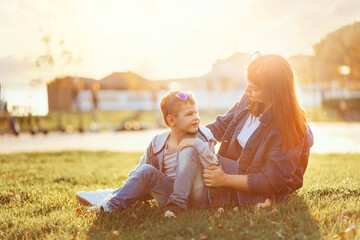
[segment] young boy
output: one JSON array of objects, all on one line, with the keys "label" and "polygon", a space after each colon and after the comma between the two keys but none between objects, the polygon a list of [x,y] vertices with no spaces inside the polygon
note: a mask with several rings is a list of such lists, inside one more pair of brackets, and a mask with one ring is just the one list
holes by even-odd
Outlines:
[{"label": "young boy", "polygon": [[76,196],[80,202],[89,205],[96,205],[100,200],[104,199],[101,204],[100,209],[106,212],[121,211],[132,206],[137,201],[155,199],[160,206],[165,206],[166,211],[172,211],[165,213],[171,215],[182,212],[187,206],[189,202],[197,206],[204,206],[208,204],[207,190],[204,187],[202,176],[202,169],[212,165],[218,165],[218,161],[214,153],[214,147],[216,141],[210,131],[203,126],[199,125],[200,120],[198,115],[197,104],[192,94],[179,91],[170,91],[161,100],[160,104],[163,120],[170,130],[155,136],[152,140],[145,153],[140,160],[139,164],[134,170],[129,173],[127,180],[122,187],[114,191],[108,190],[99,190],[95,192],[79,192]]}]

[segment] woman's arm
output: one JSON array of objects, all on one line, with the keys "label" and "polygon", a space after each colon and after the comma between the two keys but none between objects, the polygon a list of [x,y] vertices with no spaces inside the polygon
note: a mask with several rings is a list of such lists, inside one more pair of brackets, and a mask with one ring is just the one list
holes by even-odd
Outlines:
[{"label": "woman's arm", "polygon": [[238,105],[238,103],[236,103],[231,109],[227,111],[225,115],[216,117],[216,120],[212,123],[209,124],[204,127],[206,127],[210,130],[215,138],[218,142],[221,142],[225,132],[229,124],[234,117],[234,114],[236,109]]},{"label": "woman's arm", "polygon": [[204,169],[203,174],[204,183],[206,187],[228,187],[244,191],[248,191],[247,180],[247,175],[234,175],[226,174],[220,167],[216,166],[210,166],[206,169]]},{"label": "woman's arm", "polygon": [[238,108],[245,108],[247,107],[249,103],[247,94],[244,94],[239,102],[236,103],[231,109],[227,111],[225,115],[221,116],[218,116],[214,122],[207,125],[205,126],[210,130],[217,141],[220,142],[222,141],[224,134],[228,126],[233,119],[235,115],[235,112],[237,112]]}]

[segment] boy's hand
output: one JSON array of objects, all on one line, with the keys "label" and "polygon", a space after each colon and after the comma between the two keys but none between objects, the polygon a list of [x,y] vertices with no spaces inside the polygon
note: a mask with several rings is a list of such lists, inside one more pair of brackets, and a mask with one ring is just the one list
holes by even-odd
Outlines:
[{"label": "boy's hand", "polygon": [[196,138],[186,138],[182,140],[178,146],[177,151],[179,152],[185,148],[189,147],[193,147],[195,142]]}]

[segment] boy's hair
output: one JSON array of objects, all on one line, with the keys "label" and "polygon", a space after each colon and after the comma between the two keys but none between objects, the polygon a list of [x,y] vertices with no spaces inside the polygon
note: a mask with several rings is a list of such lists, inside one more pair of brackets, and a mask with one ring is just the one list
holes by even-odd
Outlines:
[{"label": "boy's hair", "polygon": [[[177,90],[175,91],[170,91],[162,97],[161,101],[160,102],[160,107],[163,119],[165,124],[169,127],[170,127],[166,119],[166,109],[167,111],[167,115],[171,115],[177,118],[177,114],[179,110],[179,107],[186,104],[196,105],[197,103],[193,95],[189,95],[188,93],[181,91]],[[185,93],[188,97],[184,100],[183,100],[175,96],[180,93]],[[172,101],[174,101],[168,110],[167,109],[169,105]]]}]

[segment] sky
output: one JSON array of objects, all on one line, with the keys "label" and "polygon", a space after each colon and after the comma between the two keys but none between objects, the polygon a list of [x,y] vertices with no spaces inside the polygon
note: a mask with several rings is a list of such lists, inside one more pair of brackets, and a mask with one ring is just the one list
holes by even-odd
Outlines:
[{"label": "sky", "polygon": [[[330,32],[340,27],[360,20],[360,0],[304,0],[300,1],[272,0],[127,0],[105,0],[101,1],[87,0],[31,0],[0,0],[0,80],[6,85],[19,85],[37,81],[47,82],[58,76],[70,75],[100,79],[114,72],[132,71],[150,80],[161,80],[202,76],[211,70],[213,63],[218,59],[224,59],[238,52],[254,52],[258,50],[263,53],[275,53],[288,57],[297,53],[312,54],[312,45],[318,42]],[[54,58],[54,64],[35,64],[48,50]],[[49,49],[43,39],[45,38],[49,39]]]}]

